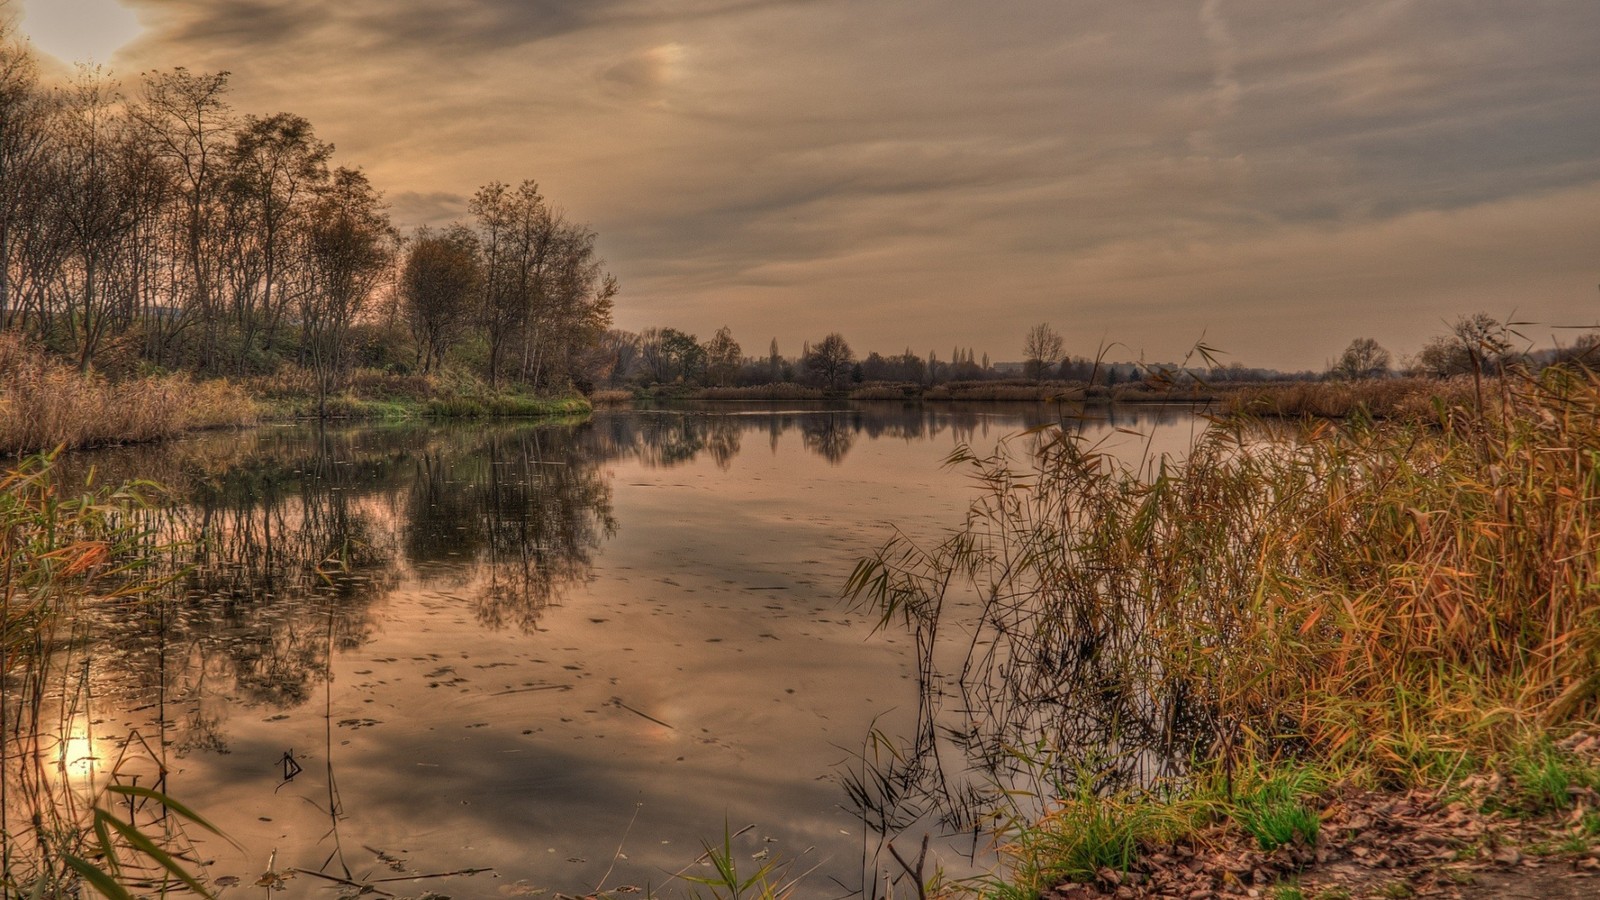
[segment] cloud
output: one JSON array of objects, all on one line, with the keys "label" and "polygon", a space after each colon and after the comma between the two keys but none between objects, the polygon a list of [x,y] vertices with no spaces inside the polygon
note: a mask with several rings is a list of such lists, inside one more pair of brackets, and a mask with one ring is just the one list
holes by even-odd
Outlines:
[{"label": "cloud", "polygon": [[[397,215],[432,222],[460,216],[460,199],[488,180],[538,179],[545,194],[594,227],[623,287],[617,314],[623,325],[672,324],[706,334],[725,322],[748,344],[775,333],[788,343],[842,329],[857,347],[947,346],[956,333],[1003,359],[1033,321],[1179,345],[1209,323],[1237,333],[1230,346],[1247,361],[1319,366],[1326,350],[1296,329],[1371,334],[1398,350],[1419,344],[1449,302],[1466,312],[1491,282],[1508,302],[1537,303],[1559,318],[1584,313],[1597,280],[1592,250],[1552,230],[1557,219],[1590,236],[1570,205],[1600,184],[1600,117],[1593,116],[1600,6],[1583,0],[1449,7],[1398,0],[1283,4],[1234,0],[1132,6],[1112,0],[1032,0],[999,6],[937,0],[916,4],[622,0],[579,3],[500,0],[350,0],[332,7],[309,0],[129,0],[148,27],[136,50],[141,65],[230,69],[241,110],[300,112],[391,195]],[[1384,255],[1421,240],[1420,223],[1444,246],[1483,246],[1486,233],[1508,245],[1472,261],[1420,250],[1415,264]],[[1328,268],[1330,258],[1385,274],[1356,281]],[[1526,233],[1498,226],[1514,211]]]}]

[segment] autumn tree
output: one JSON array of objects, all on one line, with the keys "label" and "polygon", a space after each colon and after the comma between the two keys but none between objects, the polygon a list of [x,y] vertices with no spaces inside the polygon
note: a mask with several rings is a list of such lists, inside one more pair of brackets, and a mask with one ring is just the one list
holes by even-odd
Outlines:
[{"label": "autumn tree", "polygon": [[1380,377],[1388,372],[1391,361],[1390,353],[1378,344],[1376,340],[1369,338],[1357,338],[1344,350],[1339,359],[1330,369],[1330,373],[1333,377],[1348,380]]},{"label": "autumn tree", "polygon": [[1038,382],[1063,356],[1064,343],[1062,336],[1047,323],[1039,323],[1028,330],[1025,337],[1023,351],[1025,377]]},{"label": "autumn tree", "polygon": [[459,223],[438,234],[426,228],[419,231],[408,248],[400,276],[399,293],[403,316],[417,344],[418,358],[424,374],[443,366],[446,353],[467,324],[472,305],[479,293],[482,277],[475,234]]},{"label": "autumn tree", "polygon": [[552,217],[534,181],[525,181],[515,189],[496,180],[480,188],[469,203],[469,210],[476,219],[483,256],[483,292],[479,305],[480,323],[489,344],[488,375],[491,383],[497,385],[506,348],[515,346],[515,341],[527,319],[533,282],[540,274],[550,246]]},{"label": "autumn tree", "polygon": [[310,284],[299,305],[304,351],[317,383],[319,416],[326,416],[326,396],[337,386],[348,364],[349,332],[369,306],[370,299],[391,268],[395,235],[380,195],[361,171],[340,167],[314,202],[308,238]]},{"label": "autumn tree", "polygon": [[223,192],[227,258],[223,276],[228,285],[231,318],[239,336],[239,365],[242,369],[260,334],[265,334],[269,346],[294,297],[298,271],[304,260],[300,240],[314,194],[327,180],[333,146],[317,139],[308,120],[282,112],[266,118],[247,117],[234,134],[225,154]]},{"label": "autumn tree", "polygon": [[613,302],[620,289],[617,279],[606,271],[594,247],[598,236],[590,228],[554,217],[553,255],[534,283],[529,297],[531,305],[524,327],[521,375],[526,383],[548,387],[564,387],[582,366],[574,364],[596,345],[611,323]]}]

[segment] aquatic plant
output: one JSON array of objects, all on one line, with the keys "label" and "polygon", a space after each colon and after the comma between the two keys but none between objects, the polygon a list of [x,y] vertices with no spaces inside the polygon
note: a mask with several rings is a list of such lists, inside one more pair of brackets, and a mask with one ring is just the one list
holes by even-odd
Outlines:
[{"label": "aquatic plant", "polygon": [[80,770],[78,756],[93,751],[86,662],[77,657],[74,610],[89,597],[103,603],[137,597],[161,582],[148,563],[160,550],[150,545],[135,516],[151,486],[136,484],[105,491],[89,482],[68,492],[53,480],[53,458],[37,455],[0,474],[0,861],[0,896],[76,896],[84,885],[112,898],[130,898],[130,886],[181,883],[204,897],[208,890],[166,846],[187,822],[216,833],[212,824],[163,792],[164,778],[154,788],[114,782],[101,782]]}]

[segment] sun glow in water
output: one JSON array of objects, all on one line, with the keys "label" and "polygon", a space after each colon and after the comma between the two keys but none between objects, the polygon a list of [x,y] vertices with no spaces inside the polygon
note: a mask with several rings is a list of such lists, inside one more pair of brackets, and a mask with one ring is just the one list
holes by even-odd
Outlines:
[{"label": "sun glow in water", "polygon": [[137,16],[117,0],[21,0],[20,32],[30,38],[37,49],[66,62],[108,62],[117,50],[139,36],[141,29]]}]

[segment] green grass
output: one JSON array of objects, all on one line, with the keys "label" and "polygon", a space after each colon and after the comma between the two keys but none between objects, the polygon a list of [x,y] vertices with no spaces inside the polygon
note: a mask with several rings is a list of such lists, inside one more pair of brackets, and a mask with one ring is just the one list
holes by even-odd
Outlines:
[{"label": "green grass", "polygon": [[[1004,900],[1032,900],[1044,890],[1062,881],[1095,882],[1105,870],[1127,874],[1146,851],[1188,837],[1218,818],[1225,804],[1220,797],[1194,792],[1163,796],[1148,792],[1098,793],[1086,786],[1050,804],[1049,812],[1036,822],[1009,816],[998,832],[1005,870],[972,883],[978,895]],[[1085,786],[1091,779],[1080,778]]]},{"label": "green grass", "polygon": [[1308,769],[1294,768],[1277,772],[1237,798],[1230,811],[1230,816],[1241,828],[1255,839],[1261,850],[1270,851],[1287,845],[1315,843],[1321,824],[1320,815],[1313,803],[1314,796],[1322,787],[1319,778]]},{"label": "green grass", "polygon": [[1491,808],[1523,816],[1542,816],[1572,810],[1582,794],[1600,789],[1600,767],[1559,748],[1546,736],[1541,735],[1509,753],[1502,767],[1511,778],[1512,787],[1506,796],[1490,798]]},{"label": "green grass", "polygon": [[700,887],[707,889],[712,900],[784,900],[792,895],[799,879],[789,879],[789,864],[764,859],[752,872],[748,867],[742,873],[733,846],[733,835],[726,824],[721,844],[703,844],[704,852],[697,862],[705,862],[711,870],[710,875],[691,875],[679,873],[678,878],[698,887],[691,890],[691,896],[701,897]]}]

